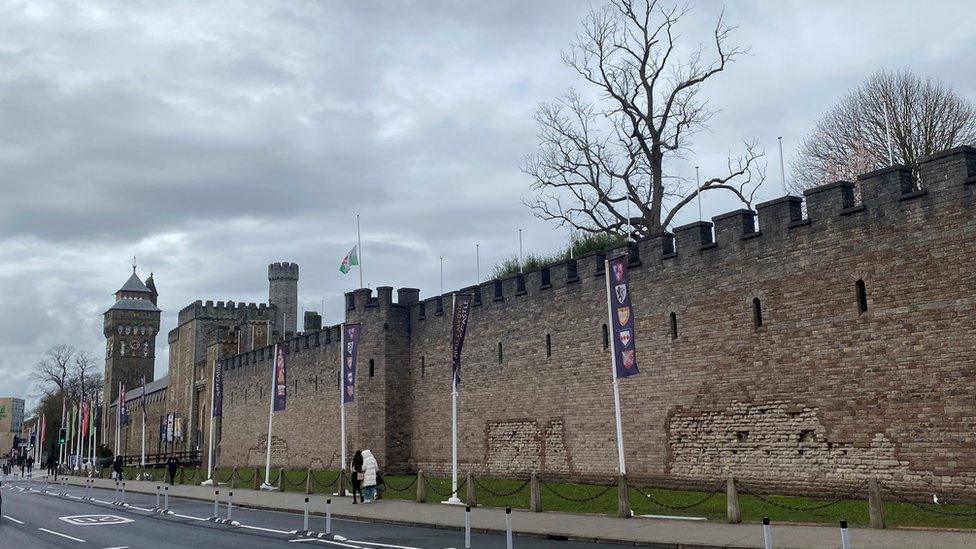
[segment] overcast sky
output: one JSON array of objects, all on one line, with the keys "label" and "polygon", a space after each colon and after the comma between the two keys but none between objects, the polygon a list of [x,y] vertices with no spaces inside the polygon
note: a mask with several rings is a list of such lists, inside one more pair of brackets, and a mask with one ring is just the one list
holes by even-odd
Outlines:
[{"label": "overcast sky", "polygon": [[[267,301],[267,263],[285,260],[301,263],[300,298],[303,308],[318,309],[324,298],[328,324],[341,321],[341,294],[359,284],[355,273],[339,275],[338,262],[356,241],[355,214],[361,214],[366,284],[420,287],[424,296],[439,293],[439,258],[443,256],[445,291],[476,281],[475,244],[480,243],[482,274],[517,249],[517,228],[523,228],[526,253],[551,251],[565,244],[567,233],[533,217],[521,203],[530,183],[519,167],[537,144],[532,110],[574,86],[588,90],[560,60],[560,52],[569,46],[590,3],[569,1],[416,2],[310,1],[186,2],[5,0],[0,7],[0,396],[32,397],[28,373],[47,347],[64,342],[104,357],[101,316],[130,272],[131,257],[136,254],[142,278],[154,271],[164,312],[162,334],[157,340],[157,378],[167,371],[166,337],[180,308],[196,299]],[[741,26],[731,40],[752,50],[705,89],[715,114],[710,132],[695,137],[695,152],[676,170],[720,170],[728,151],[746,138],[761,141],[769,154],[771,177],[759,199],[780,195],[775,137],[782,134],[788,151],[844,92],[876,69],[907,67],[950,84],[965,97],[976,101],[976,13],[968,2],[778,2],[730,3],[726,17]],[[691,44],[703,41],[723,4],[702,1],[684,21],[681,36]],[[705,197],[706,217],[738,207],[726,195]]]}]

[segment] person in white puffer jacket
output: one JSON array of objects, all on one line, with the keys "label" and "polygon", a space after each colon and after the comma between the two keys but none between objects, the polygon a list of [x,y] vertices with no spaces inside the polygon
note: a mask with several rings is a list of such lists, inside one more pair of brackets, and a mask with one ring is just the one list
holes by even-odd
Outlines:
[{"label": "person in white puffer jacket", "polygon": [[378,471],[378,463],[370,450],[363,450],[363,467],[364,477],[362,482],[363,494],[363,503],[370,503],[374,501],[376,496]]}]

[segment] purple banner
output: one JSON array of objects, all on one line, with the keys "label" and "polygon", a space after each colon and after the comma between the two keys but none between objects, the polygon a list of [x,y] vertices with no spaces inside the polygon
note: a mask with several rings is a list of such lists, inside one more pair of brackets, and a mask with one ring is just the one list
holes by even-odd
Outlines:
[{"label": "purple banner", "polygon": [[222,417],[222,400],[223,396],[222,373],[223,369],[219,361],[215,360],[214,367],[213,386],[212,390],[214,391],[213,398],[213,404],[212,417]]},{"label": "purple banner", "polygon": [[454,299],[454,306],[452,322],[452,369],[453,381],[455,385],[460,384],[461,354],[471,307],[473,302],[474,294],[455,294]]},{"label": "purple banner", "polygon": [[284,351],[284,347],[278,345],[276,348],[276,355],[274,365],[274,374],[275,376],[273,396],[274,400],[273,411],[281,411],[286,409],[287,378],[286,363]]},{"label": "purple banner", "polygon": [[358,342],[360,331],[360,324],[344,324],[343,328],[342,369],[342,404],[355,401],[355,378],[358,354]]},{"label": "purple banner", "polygon": [[619,256],[608,261],[608,302],[610,307],[611,329],[614,358],[616,369],[616,378],[626,377],[639,373],[637,365],[635,346],[634,317],[630,291],[627,264],[628,256]]},{"label": "purple banner", "polygon": [[166,440],[166,416],[160,416],[159,435],[159,440],[162,441]]}]

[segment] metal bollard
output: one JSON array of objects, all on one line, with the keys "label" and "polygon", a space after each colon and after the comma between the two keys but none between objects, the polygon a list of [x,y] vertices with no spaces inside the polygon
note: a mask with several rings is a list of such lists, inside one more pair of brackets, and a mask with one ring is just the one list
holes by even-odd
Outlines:
[{"label": "metal bollard", "polygon": [[841,545],[842,549],[851,549],[849,534],[846,520],[840,520],[841,538]]},{"label": "metal bollard", "polygon": [[113,495],[113,502],[118,502],[119,500],[119,488],[120,482],[116,480],[115,485],[115,489]]},{"label": "metal bollard", "polygon": [[155,507],[157,510],[160,509],[160,496],[161,486],[157,485],[156,488],[156,500]]},{"label": "metal bollard", "polygon": [[214,493],[214,503],[213,516],[214,518],[218,517],[219,509],[218,511],[219,499],[219,490],[215,490]]},{"label": "metal bollard", "polygon": [[762,522],[763,526],[764,549],[773,549],[773,545],[772,538],[770,521],[768,517],[764,517]]},{"label": "metal bollard", "polygon": [[168,512],[169,510],[169,497],[168,486],[164,486],[164,511]]},{"label": "metal bollard", "polygon": [[121,491],[122,498],[121,501],[124,506],[126,502],[126,497],[125,482],[122,482],[122,486]]},{"label": "metal bollard", "polygon": [[471,549],[471,523],[470,518],[471,508],[468,504],[465,509],[465,538],[464,545],[465,549]]},{"label": "metal bollard", "polygon": [[228,492],[227,511],[227,521],[231,523],[232,513],[233,503],[232,499],[233,497],[233,491]]},{"label": "metal bollard", "polygon": [[511,512],[511,507],[506,507],[506,545],[507,549],[513,549],[512,519]]},{"label": "metal bollard", "polygon": [[331,524],[331,499],[326,499],[326,535],[331,535],[332,531]]},{"label": "metal bollard", "polygon": [[309,513],[308,506],[309,498],[305,496],[304,501],[303,526],[303,531],[308,532],[309,530]]}]

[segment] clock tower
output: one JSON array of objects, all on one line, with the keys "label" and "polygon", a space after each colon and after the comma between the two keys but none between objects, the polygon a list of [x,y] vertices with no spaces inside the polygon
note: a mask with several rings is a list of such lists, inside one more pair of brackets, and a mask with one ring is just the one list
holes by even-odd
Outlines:
[{"label": "clock tower", "polygon": [[128,393],[141,385],[143,375],[147,384],[154,378],[155,338],[159,331],[161,310],[156,306],[157,295],[152,274],[145,283],[136,275],[136,266],[134,261],[132,275],[115,294],[115,303],[105,312],[103,325],[106,342],[105,369],[103,395],[103,404],[106,410],[118,396],[120,382],[124,384]]}]

